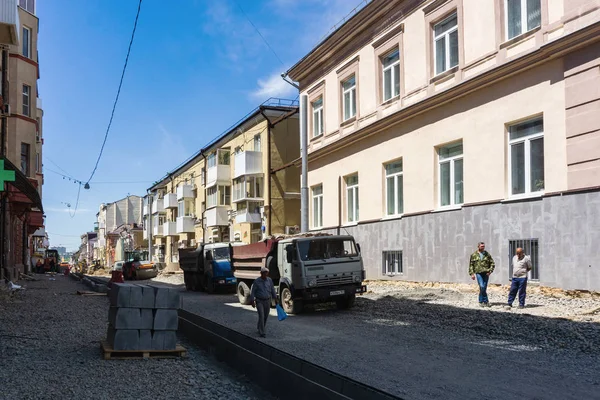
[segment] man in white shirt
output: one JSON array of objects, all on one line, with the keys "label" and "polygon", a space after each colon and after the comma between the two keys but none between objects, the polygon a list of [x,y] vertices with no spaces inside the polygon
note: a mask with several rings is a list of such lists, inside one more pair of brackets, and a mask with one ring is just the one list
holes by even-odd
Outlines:
[{"label": "man in white shirt", "polygon": [[518,309],[523,309],[525,306],[526,293],[528,272],[532,269],[532,265],[530,257],[524,254],[523,248],[516,248],[516,254],[513,258],[512,262],[513,268],[513,273],[511,286],[508,298],[508,303],[507,307],[511,308],[518,291],[519,303]]}]

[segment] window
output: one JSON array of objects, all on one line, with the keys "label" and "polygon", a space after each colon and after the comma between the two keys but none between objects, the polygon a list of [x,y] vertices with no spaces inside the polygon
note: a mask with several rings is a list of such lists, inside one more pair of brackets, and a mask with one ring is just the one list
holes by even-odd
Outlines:
[{"label": "window", "polygon": [[263,177],[243,177],[234,180],[233,191],[233,200],[236,201],[247,198],[263,198]]},{"label": "window", "polygon": [[27,176],[29,176],[29,167],[30,149],[30,145],[25,143],[21,143],[21,172]]},{"label": "window", "polygon": [[177,216],[183,217],[184,216],[192,216],[194,213],[194,203],[192,199],[186,199],[178,202]]},{"label": "window", "polygon": [[342,82],[342,92],[343,114],[343,120],[345,121],[355,116],[356,114],[356,79],[354,74],[353,76],[346,80]]},{"label": "window", "polygon": [[261,152],[261,135],[259,134],[255,136],[254,137],[254,151],[257,152]]},{"label": "window", "polygon": [[203,166],[201,169],[201,185],[205,185],[206,174],[206,170]]},{"label": "window", "polygon": [[403,175],[402,160],[399,160],[385,165],[386,191],[386,216],[401,215],[403,212]]},{"label": "window", "polygon": [[219,158],[218,161],[219,165],[230,165],[230,152],[231,151],[222,149],[218,151]]},{"label": "window", "polygon": [[320,136],[323,132],[323,98],[321,97],[315,101],[311,103],[312,107],[313,125],[313,137]]},{"label": "window", "polygon": [[318,228],[323,226],[323,188],[321,184],[312,188],[313,208],[312,213],[313,211],[313,227]]},{"label": "window", "polygon": [[525,254],[530,257],[532,265],[532,269],[530,272],[530,280],[539,280],[539,246],[538,239],[520,239],[518,240],[509,240],[509,279],[512,278],[513,271],[513,267],[512,263],[513,257],[516,253],[516,248],[522,248]]},{"label": "window", "polygon": [[402,258],[402,251],[383,251],[382,254],[383,263],[382,264],[382,271],[383,275],[387,275],[391,276],[403,273]]},{"label": "window", "polygon": [[35,0],[19,0],[19,6],[29,12],[33,14],[35,13]]},{"label": "window", "polygon": [[455,13],[449,17],[434,26],[434,47],[435,75],[440,74],[458,65],[459,60],[458,49],[458,37],[457,14]]},{"label": "window", "polygon": [[347,213],[347,222],[357,222],[359,218],[359,206],[358,175],[357,174],[345,178],[346,186]]},{"label": "window", "polygon": [[383,71],[383,102],[387,101],[399,95],[400,93],[400,74],[399,67],[400,69],[399,50],[396,49],[384,56],[381,60]]},{"label": "window", "polygon": [[209,169],[216,166],[216,153],[212,153],[207,156],[207,166]]},{"label": "window", "polygon": [[23,39],[22,42],[22,55],[28,58],[31,58],[31,33],[30,29],[24,26],[23,25],[22,32]]},{"label": "window", "polygon": [[510,171],[509,175],[510,189],[510,195],[515,195],[539,192],[543,191],[545,186],[544,175],[544,152],[543,129],[543,119],[540,118],[532,120],[509,127],[509,149]]},{"label": "window", "polygon": [[37,173],[41,173],[42,172],[42,168],[40,160],[40,153],[36,153],[36,171]]},{"label": "window", "polygon": [[209,208],[213,207],[217,205],[217,188],[215,185],[214,187],[208,188],[207,191],[207,207]]},{"label": "window", "polygon": [[229,186],[219,186],[219,205],[230,205],[231,203],[231,187]]},{"label": "window", "polygon": [[507,27],[507,39],[509,40],[531,30],[540,26],[541,24],[541,0],[505,0],[506,15]]},{"label": "window", "polygon": [[23,103],[22,110],[22,114],[26,116],[30,116],[30,97],[31,87],[27,85],[23,85],[22,99]]},{"label": "window", "polygon": [[453,205],[462,204],[464,200],[463,175],[463,147],[462,142],[443,147],[439,149],[439,182],[440,204],[441,207]]}]

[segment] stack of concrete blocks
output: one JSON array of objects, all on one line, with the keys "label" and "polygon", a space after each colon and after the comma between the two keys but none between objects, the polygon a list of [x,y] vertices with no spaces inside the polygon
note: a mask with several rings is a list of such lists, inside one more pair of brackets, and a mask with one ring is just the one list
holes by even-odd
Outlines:
[{"label": "stack of concrete blocks", "polygon": [[149,285],[122,283],[113,283],[110,292],[110,306],[109,310],[107,340],[113,350],[130,350],[134,351],[159,350],[176,350],[176,333],[178,326],[178,310],[180,302],[179,293],[176,289]]}]

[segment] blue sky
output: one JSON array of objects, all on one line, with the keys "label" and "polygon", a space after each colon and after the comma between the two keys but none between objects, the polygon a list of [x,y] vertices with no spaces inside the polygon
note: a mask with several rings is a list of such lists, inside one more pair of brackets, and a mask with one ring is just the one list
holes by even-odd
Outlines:
[{"label": "blue sky", "polygon": [[[43,201],[46,214],[46,227],[52,246],[65,246],[72,251],[80,244],[79,235],[92,229],[100,203],[112,202],[131,194],[143,195],[148,187],[252,109],[270,97],[296,98],[298,92],[278,76],[305,55],[326,33],[358,4],[360,0],[177,0],[170,1],[144,0],[133,47],[120,98],[102,160],[88,190],[81,190],[77,213],[71,219],[79,186],[51,171],[64,172],[84,182],[90,177],[105,132],[121,72],[137,8],[138,0],[94,0],[76,1],[54,0],[38,2],[37,14],[40,19],[39,50],[41,76],[39,88],[44,110],[43,130],[44,142],[43,156],[44,172]],[[258,28],[285,65],[274,56],[240,10],[238,3]]]}]

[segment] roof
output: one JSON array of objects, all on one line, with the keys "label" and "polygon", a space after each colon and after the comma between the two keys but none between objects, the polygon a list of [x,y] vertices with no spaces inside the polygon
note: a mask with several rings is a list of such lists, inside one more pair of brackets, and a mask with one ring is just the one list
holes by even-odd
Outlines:
[{"label": "roof", "polygon": [[263,117],[263,113],[271,111],[282,114],[288,112],[299,109],[299,104],[297,100],[293,100],[276,98],[270,98],[258,106],[228,128],[221,134],[212,140],[206,145],[183,162],[150,187],[147,191],[152,191],[160,188],[166,185],[171,176],[177,175],[181,172],[197,162],[206,152],[215,148],[223,141],[231,136],[236,134],[243,126],[250,123],[254,124],[257,117]]}]

